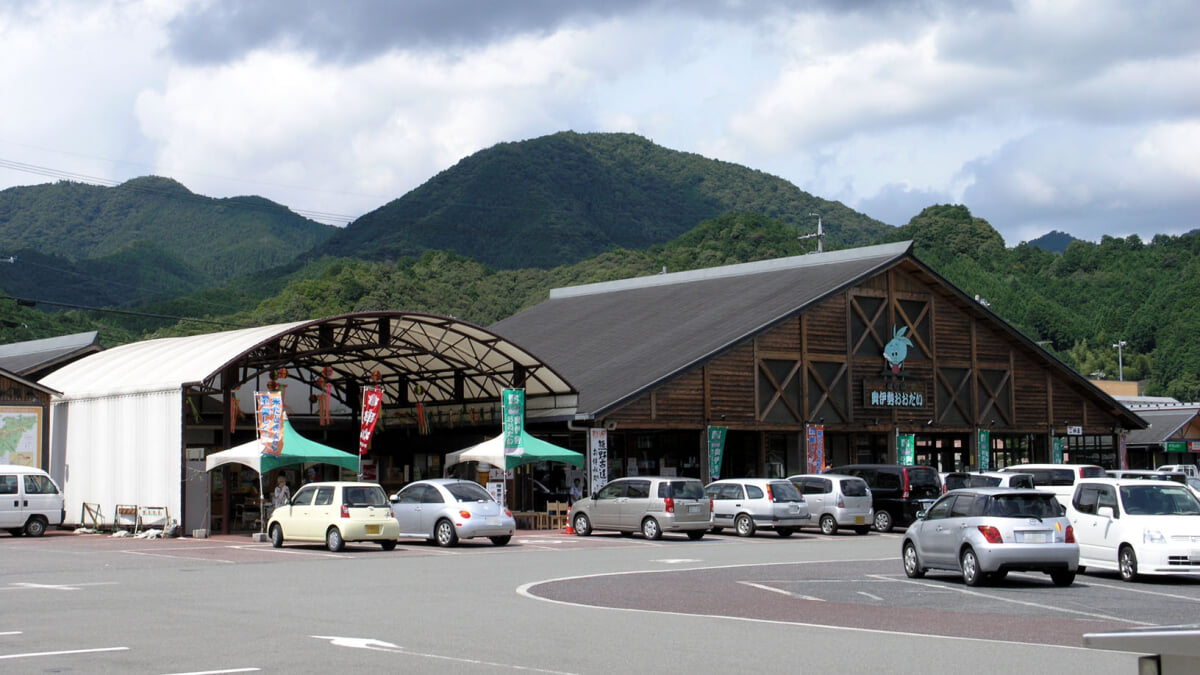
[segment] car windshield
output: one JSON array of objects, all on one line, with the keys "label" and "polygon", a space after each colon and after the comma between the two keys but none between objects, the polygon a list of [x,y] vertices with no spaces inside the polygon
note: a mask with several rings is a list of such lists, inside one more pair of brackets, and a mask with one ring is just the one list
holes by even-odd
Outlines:
[{"label": "car windshield", "polygon": [[845,479],[841,480],[841,490],[843,495],[851,497],[864,497],[868,495],[868,488],[866,482],[860,479],[855,478],[853,479]]},{"label": "car windshield", "polygon": [[1056,517],[1060,515],[1060,507],[1053,495],[1047,494],[1042,495],[1025,493],[1023,494],[1002,494],[991,497],[986,512],[988,516],[1014,518],[1037,518]]},{"label": "car windshield", "polygon": [[446,484],[445,487],[458,502],[468,502],[491,501],[492,497],[483,487],[476,483],[468,481]]},{"label": "car windshield", "polygon": [[389,502],[386,494],[381,487],[374,486],[347,486],[343,492],[343,503],[350,506],[360,507],[373,506],[387,506]]},{"label": "car windshield", "polygon": [[783,481],[773,481],[769,485],[772,501],[777,502],[798,502],[803,501],[803,497],[793,484],[785,480]]},{"label": "car windshield", "polygon": [[703,486],[699,481],[670,481],[668,493],[673,499],[687,499],[702,500],[706,498]]},{"label": "car windshield", "polygon": [[1121,501],[1128,515],[1200,515],[1200,504],[1187,488],[1180,486],[1144,485],[1130,485],[1120,487]]}]

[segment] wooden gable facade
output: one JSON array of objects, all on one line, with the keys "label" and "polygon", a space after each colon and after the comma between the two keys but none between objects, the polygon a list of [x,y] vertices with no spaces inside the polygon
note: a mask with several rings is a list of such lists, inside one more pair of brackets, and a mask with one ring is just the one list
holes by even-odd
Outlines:
[{"label": "wooden gable facade", "polygon": [[[897,462],[897,435],[916,436],[916,462],[931,464],[943,471],[979,468],[979,430],[987,431],[986,467],[1033,461],[1088,461],[1116,467],[1118,431],[1137,420],[986,309],[910,257],[884,271],[822,299],[608,413],[600,420],[614,430],[610,444],[627,470],[635,460],[649,463],[648,470],[691,468],[704,460],[704,429],[710,424],[729,428],[729,440],[722,475],[767,475],[801,473],[806,469],[804,438],[809,425],[819,425],[825,436],[825,465],[860,461]],[[897,340],[903,354],[898,367],[885,360],[884,351]]]},{"label": "wooden gable facade", "polygon": [[47,469],[49,434],[49,409],[52,395],[56,392],[9,371],[0,369],[0,433],[6,436],[7,442],[0,445],[0,464],[16,464]]}]

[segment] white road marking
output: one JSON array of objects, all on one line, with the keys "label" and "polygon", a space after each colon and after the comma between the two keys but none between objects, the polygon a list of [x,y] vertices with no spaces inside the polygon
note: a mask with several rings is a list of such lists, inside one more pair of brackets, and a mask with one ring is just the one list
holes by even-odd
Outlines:
[{"label": "white road marking", "polygon": [[245,667],[247,668],[224,669],[220,670],[196,671],[185,673],[173,673],[167,675],[220,675],[230,673],[258,672],[262,669],[255,667]]},{"label": "white road marking", "polygon": [[883,602],[883,598],[863,591],[857,591],[858,594],[879,602]]},{"label": "white road marking", "polygon": [[668,564],[680,564],[700,562],[700,559],[680,558],[670,558],[666,559],[659,559],[651,560],[651,562],[658,562]]},{"label": "white road marking", "polygon": [[126,651],[130,649],[127,647],[110,647],[108,648],[101,648],[70,650],[46,652],[42,652],[0,655],[0,660],[37,657],[95,653],[103,652]]},{"label": "white road marking", "polygon": [[977,597],[1058,612],[1074,614],[1102,620],[1143,625],[1156,625],[1151,623],[1116,617],[1098,613],[1075,610],[999,596],[961,588],[948,587],[943,584],[938,584],[903,578],[892,578],[882,575],[868,575],[868,576],[892,581],[896,583],[912,584],[925,588],[948,588],[962,594]]},{"label": "white road marking", "polygon": [[76,584],[42,584],[23,582],[14,582],[5,587],[0,587],[0,591],[7,590],[36,590],[41,589],[71,591],[78,590],[84,587],[108,585],[115,585],[119,582],[92,582]]},{"label": "white road marking", "polygon": [[6,632],[0,632],[0,636],[7,636],[18,635],[22,634],[21,631],[8,631]]},{"label": "white road marking", "polygon": [[345,647],[380,651],[418,657],[442,660],[475,665],[506,668],[516,670],[545,673],[549,673],[553,675],[574,675],[573,673],[512,664],[508,664],[434,654],[409,651],[402,647],[386,642],[370,638],[359,638],[313,635],[311,638],[329,640],[331,645]]},{"label": "white road marking", "polygon": [[758,583],[743,581],[737,583],[744,585],[781,594],[799,599],[813,601],[824,602],[825,600],[816,597],[804,595],[798,595],[786,590]]},{"label": "white road marking", "polygon": [[1143,588],[1129,585],[1127,581],[1119,584],[1102,583],[1092,578],[1088,578],[1086,583],[1115,590],[1119,590],[1141,594],[1163,597],[1191,602],[1200,602],[1200,597],[1193,597],[1161,592],[1147,590]]}]

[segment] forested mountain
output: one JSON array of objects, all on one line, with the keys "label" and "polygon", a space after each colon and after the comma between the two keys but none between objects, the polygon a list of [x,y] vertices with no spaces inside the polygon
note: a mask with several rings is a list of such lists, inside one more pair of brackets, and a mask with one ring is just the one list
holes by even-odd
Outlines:
[{"label": "forested mountain", "polygon": [[314,251],[313,255],[391,261],[433,250],[449,250],[492,267],[504,269],[546,268],[573,263],[616,248],[643,249],[667,242],[695,228],[701,222],[731,212],[757,212],[805,232],[815,231],[818,213],[829,233],[826,246],[842,247],[863,245],[875,241],[892,227],[836,203],[820,199],[775,176],[738,165],[667,149],[633,134],[564,132],[527,141],[502,143],[468,157],[397,200],[363,216]]},{"label": "forested mountain", "polygon": [[286,264],[332,235],[336,228],[309,220],[259,196],[215,199],[194,194],[172,179],[145,176],[111,188],[68,182],[0,190],[0,257],[16,256],[16,263],[0,265],[0,289],[13,296],[86,305],[105,306],[175,297],[234,276]]},{"label": "forested mountain", "polygon": [[1040,237],[1029,241],[1028,244],[1053,253],[1063,253],[1072,242],[1077,240],[1073,237],[1066,233],[1058,231],[1051,231]]}]

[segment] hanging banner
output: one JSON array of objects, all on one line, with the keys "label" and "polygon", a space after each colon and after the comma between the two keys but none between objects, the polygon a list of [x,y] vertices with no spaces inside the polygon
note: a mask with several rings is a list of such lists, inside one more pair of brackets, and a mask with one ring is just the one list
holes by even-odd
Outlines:
[{"label": "hanging banner", "polygon": [[1052,443],[1052,463],[1059,464],[1063,463],[1063,439],[1060,437],[1054,437]]},{"label": "hanging banner", "polygon": [[608,463],[607,430],[603,428],[591,428],[589,438],[590,471],[591,481],[584,495],[592,494],[608,482]]},{"label": "hanging banner", "polygon": [[900,465],[913,465],[915,462],[915,435],[909,434],[898,434],[897,439],[898,461]]},{"label": "hanging banner", "polygon": [[1119,436],[1119,459],[1118,468],[1123,470],[1128,468],[1128,455],[1127,434],[1123,432]]},{"label": "hanging banner", "polygon": [[364,393],[359,442],[359,456],[366,454],[375,427],[378,420],[382,402],[382,388],[377,386]]},{"label": "hanging banner", "polygon": [[807,473],[812,474],[818,474],[822,472],[825,466],[824,429],[823,425],[807,425],[806,429],[807,433]]},{"label": "hanging banner", "polygon": [[717,480],[720,476],[727,431],[727,427],[709,426],[707,431],[708,443],[710,475],[712,480]]},{"label": "hanging banner", "polygon": [[259,440],[262,444],[262,452],[267,455],[278,456],[282,453],[283,439],[283,408],[281,391],[269,391],[267,392],[255,392],[256,421]]},{"label": "hanging banner", "polygon": [[990,431],[982,429],[978,429],[978,449],[979,457],[978,466],[980,471],[990,471],[990,456],[991,452],[990,439]]},{"label": "hanging banner", "polygon": [[502,391],[503,411],[503,421],[504,451],[505,455],[522,455],[524,450],[522,446],[523,426],[525,407],[525,393],[523,389],[506,389]]}]

